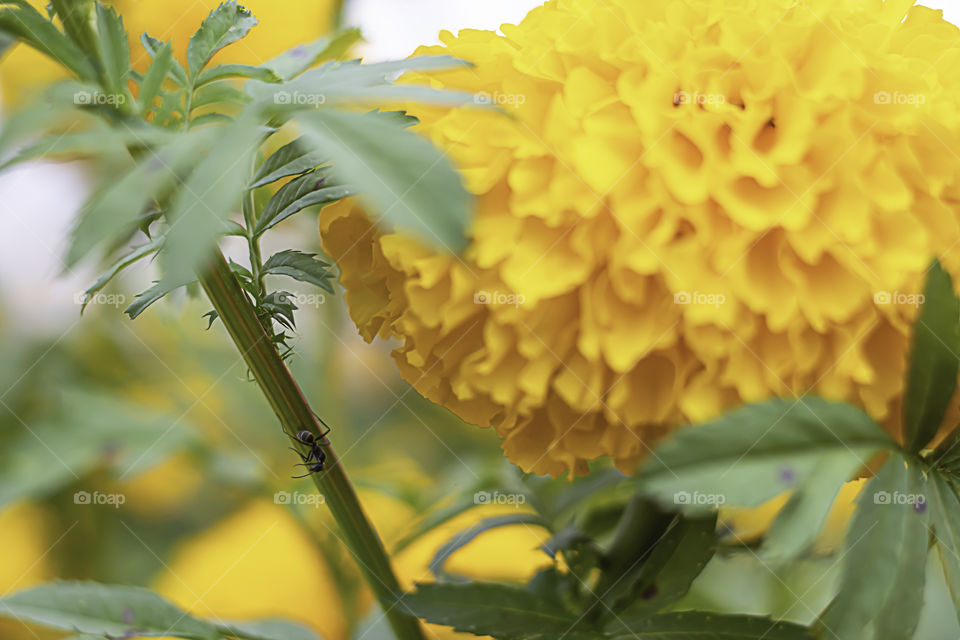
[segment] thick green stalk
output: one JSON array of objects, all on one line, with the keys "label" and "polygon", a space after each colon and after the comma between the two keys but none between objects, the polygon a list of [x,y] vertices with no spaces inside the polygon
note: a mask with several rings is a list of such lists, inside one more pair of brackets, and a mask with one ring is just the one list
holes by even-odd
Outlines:
[{"label": "thick green stalk", "polygon": [[[255,311],[234,277],[221,253],[217,252],[208,272],[200,277],[203,287],[254,377],[280,421],[285,432],[291,436],[302,430],[308,430],[319,437],[320,425],[287,367],[256,317]],[[382,543],[363,511],[353,487],[329,443],[322,445],[326,456],[325,470],[311,475],[339,526],[345,542],[357,561],[371,589],[382,606],[398,640],[424,640],[419,621],[395,605],[401,591]]]}]

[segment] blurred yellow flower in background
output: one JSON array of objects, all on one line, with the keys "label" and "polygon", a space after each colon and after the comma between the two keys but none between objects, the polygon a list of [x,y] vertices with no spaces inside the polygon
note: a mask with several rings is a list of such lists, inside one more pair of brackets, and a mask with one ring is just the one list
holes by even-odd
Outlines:
[{"label": "blurred yellow flower in background", "polygon": [[347,634],[346,623],[336,581],[314,542],[296,519],[286,508],[263,501],[256,501],[183,544],[174,554],[168,569],[155,581],[154,588],[192,613],[221,620],[278,617],[288,618],[311,626],[327,640],[346,640]]},{"label": "blurred yellow flower in background", "polygon": [[[53,574],[49,558],[50,547],[55,542],[50,537],[44,511],[34,504],[21,502],[6,507],[0,513],[0,545],[3,560],[0,564],[0,596],[28,588],[51,578]],[[26,628],[23,624],[15,620],[2,619],[0,623],[0,637],[16,640],[37,639],[37,632]]]},{"label": "blurred yellow flower in background", "polygon": [[[250,0],[241,4],[253,12],[260,22],[244,40],[216,54],[213,63],[234,63],[259,64],[302,42],[314,40],[329,32],[333,25],[333,16],[336,0]],[[131,60],[134,68],[142,72],[147,68],[150,59],[138,40],[143,32],[165,41],[173,40],[175,55],[183,61],[189,39],[209,13],[220,4],[220,0],[116,0],[111,3],[122,15],[131,46]],[[4,103],[19,104],[30,89],[43,87],[54,79],[65,77],[62,68],[45,56],[25,46],[17,46],[9,55],[0,72],[0,88]],[[46,0],[31,0],[31,4],[40,11],[45,11]]]},{"label": "blurred yellow flower in background", "polygon": [[419,392],[476,425],[496,427],[508,458],[526,471],[550,474],[587,473],[587,461],[608,455],[628,473],[656,438],[680,424],[708,419],[740,403],[808,392],[857,404],[896,433],[909,329],[928,266],[935,254],[960,282],[958,199],[960,192],[960,31],[937,12],[908,2],[688,0],[669,2],[553,0],[499,33],[473,30],[442,34],[443,46],[421,48],[420,54],[452,54],[476,65],[430,77],[435,86],[469,90],[513,116],[469,108],[413,110],[423,120],[419,130],[451,154],[478,203],[470,246],[460,258],[439,252],[406,235],[379,231],[363,213],[344,203],[321,213],[320,230],[325,249],[339,264],[352,317],[366,340],[397,337],[403,344],[393,354],[402,374]]},{"label": "blurred yellow flower in background", "polygon": [[[735,537],[738,542],[747,543],[755,541],[767,534],[774,520],[790,497],[789,491],[759,506],[751,508],[741,507],[726,507],[720,509],[720,521]],[[856,506],[855,501],[868,480],[864,478],[845,483],[841,488],[812,547],[813,552],[819,554],[829,554],[838,550],[842,545],[851,518]]]}]

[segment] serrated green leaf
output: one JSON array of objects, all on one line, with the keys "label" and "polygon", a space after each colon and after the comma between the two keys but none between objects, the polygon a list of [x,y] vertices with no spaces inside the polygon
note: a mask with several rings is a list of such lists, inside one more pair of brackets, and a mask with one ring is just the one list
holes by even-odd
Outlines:
[{"label": "serrated green leaf", "polygon": [[904,432],[909,452],[917,452],[931,441],[939,429],[957,385],[958,367],[960,363],[960,302],[954,292],[951,276],[941,266],[935,259],[929,270],[921,311],[915,324],[904,404]]},{"label": "serrated green leaf", "polygon": [[801,485],[814,471],[823,455],[846,456],[850,464],[864,464],[877,451],[897,448],[892,439],[862,411],[850,405],[809,397],[798,400],[775,399],[741,408],[702,425],[679,430],[663,441],[639,472],[637,477],[640,490],[653,494],[664,503],[677,506],[690,513],[716,508],[719,504],[756,506],[787,490]]},{"label": "serrated green leaf", "polygon": [[131,319],[135,319],[139,315],[149,306],[163,297],[181,287],[191,283],[195,280],[193,278],[178,282],[173,282],[161,281],[155,282],[153,286],[137,295],[134,300],[124,311]]},{"label": "serrated green leaf", "polygon": [[217,51],[243,38],[258,21],[248,10],[240,6],[235,2],[231,1],[222,3],[217,9],[213,10],[203,22],[198,30],[191,38],[188,46],[187,57],[189,69],[191,77],[196,77]]},{"label": "serrated green leaf", "polygon": [[177,191],[171,200],[167,215],[170,226],[161,260],[165,281],[182,282],[192,279],[192,275],[207,259],[219,236],[227,230],[226,220],[230,213],[239,209],[240,196],[248,177],[252,159],[259,144],[262,132],[246,120],[215,129],[220,136],[208,155],[199,162],[182,188]]},{"label": "serrated green leaf", "polygon": [[106,286],[114,277],[124,269],[145,257],[151,255],[160,249],[163,243],[163,238],[157,238],[149,242],[134,248],[128,253],[115,262],[102,274],[97,279],[89,288],[85,290],[83,301],[81,307],[81,314],[86,307],[91,297]]},{"label": "serrated green leaf", "polygon": [[960,622],[960,502],[953,487],[941,473],[932,472],[928,478],[929,516],[934,528],[934,545],[941,561],[945,578],[953,603],[958,622]]},{"label": "serrated green leaf", "polygon": [[97,3],[96,8],[98,39],[98,50],[104,73],[105,87],[109,92],[126,98],[127,92],[126,85],[130,67],[130,52],[128,38],[121,18],[113,8]]},{"label": "serrated green leaf", "polygon": [[94,81],[97,77],[97,71],[93,63],[79,46],[52,23],[26,2],[20,1],[6,4],[0,8],[0,31],[23,42],[50,57],[74,73],[80,79]]},{"label": "serrated green leaf", "polygon": [[[843,560],[843,571],[838,594],[818,621],[822,627],[839,640],[859,640],[865,627],[879,615],[891,595],[894,583],[900,577],[903,562],[914,560],[914,552],[903,553],[903,546],[908,543],[907,532],[921,525],[924,517],[908,500],[910,485],[909,476],[917,471],[908,468],[905,459],[898,453],[893,453],[890,459],[860,493],[855,513],[846,538]],[[906,571],[915,572],[917,567],[907,567]],[[915,580],[911,579],[910,585],[915,587]]]},{"label": "serrated green leaf", "polygon": [[628,569],[606,593],[600,594],[603,600],[610,603],[613,609],[617,610],[633,602],[626,615],[652,614],[671,605],[688,592],[692,584],[714,554],[716,547],[716,513],[706,517],[694,518],[679,516],[646,556],[633,567]]},{"label": "serrated green leaf", "polygon": [[35,587],[0,599],[0,616],[11,616],[53,628],[76,632],[124,637],[143,635],[169,635],[200,640],[219,640],[219,635],[215,626],[191,616],[161,596],[143,588],[80,582],[58,582]]},{"label": "serrated green leaf", "polygon": [[198,88],[209,83],[230,78],[241,78],[254,80],[267,83],[279,83],[283,79],[272,70],[261,66],[255,66],[240,64],[221,64],[201,72],[195,84]]},{"label": "serrated green leaf", "polygon": [[301,624],[287,620],[273,619],[264,620],[229,622],[218,624],[218,628],[223,634],[247,640],[323,640],[313,629]]},{"label": "serrated green leaf", "polygon": [[145,77],[141,83],[137,99],[141,114],[145,114],[153,108],[155,100],[167,75],[171,72],[173,61],[171,44],[164,42],[156,52]]},{"label": "serrated green leaf", "polygon": [[639,638],[646,640],[810,640],[813,636],[803,627],[792,623],[774,621],[767,618],[752,616],[723,614],[695,611],[685,611],[637,618],[628,617],[616,620],[607,627],[613,640],[635,640]]},{"label": "serrated green leaf", "polygon": [[482,635],[490,635],[500,640],[530,640],[584,637],[578,633],[590,633],[591,629],[575,629],[579,625],[586,626],[579,616],[565,610],[552,600],[543,598],[527,590],[502,584],[482,583],[448,584],[429,583],[417,585],[417,591],[403,595],[400,606],[431,623],[450,626],[459,631]]},{"label": "serrated green leaf", "polygon": [[313,42],[299,45],[268,61],[262,66],[274,72],[284,80],[289,80],[301,74],[322,61],[337,58],[345,52],[354,44],[361,39],[360,29],[350,28],[336,34],[332,37],[325,37]]},{"label": "serrated green leaf", "polygon": [[297,117],[307,139],[331,154],[334,159],[331,172],[338,184],[344,184],[356,190],[364,204],[388,224],[412,232],[428,242],[456,253],[466,245],[465,233],[470,221],[471,198],[449,159],[427,141],[391,121],[372,114],[360,114],[324,109]]},{"label": "serrated green leaf", "polygon": [[294,250],[284,250],[273,255],[264,263],[262,273],[266,275],[283,275],[315,285],[333,294],[333,289],[329,282],[333,275],[329,264],[315,258],[315,254],[302,252]]},{"label": "serrated green leaf", "polygon": [[13,157],[0,165],[0,171],[22,162],[42,157],[46,159],[88,157],[125,153],[128,143],[140,143],[139,135],[124,135],[123,131],[110,128],[102,127],[94,130],[75,133],[54,134],[24,148]]},{"label": "serrated green leaf", "polygon": [[70,267],[86,256],[100,243],[112,240],[129,228],[152,203],[173,186],[180,183],[181,175],[187,172],[197,160],[201,151],[211,140],[210,132],[200,131],[176,136],[168,143],[146,154],[137,166],[118,179],[112,179],[102,190],[91,197],[81,210],[78,221],[73,233],[67,255],[67,263]]},{"label": "serrated green leaf", "polygon": [[[156,60],[160,54],[164,45],[168,45],[171,43],[165,43],[145,33],[141,35],[141,42],[143,47],[152,58]],[[172,57],[169,72],[172,78],[182,87],[187,85],[188,81],[186,72],[178,61]]]},{"label": "serrated green leaf", "polygon": [[326,171],[316,171],[299,177],[285,184],[268,202],[257,221],[254,232],[257,236],[291,216],[308,207],[332,202],[353,195],[354,191],[347,187],[340,185],[325,186],[328,175]]},{"label": "serrated green leaf", "polygon": [[772,524],[763,542],[760,553],[762,558],[780,562],[798,557],[812,545],[826,520],[835,499],[842,487],[862,465],[859,460],[842,451],[824,453],[816,463],[808,477],[798,486]]},{"label": "serrated green leaf", "polygon": [[248,188],[254,189],[287,177],[305,173],[329,161],[329,156],[317,151],[311,151],[306,141],[301,138],[285,144],[267,158],[257,170]]}]

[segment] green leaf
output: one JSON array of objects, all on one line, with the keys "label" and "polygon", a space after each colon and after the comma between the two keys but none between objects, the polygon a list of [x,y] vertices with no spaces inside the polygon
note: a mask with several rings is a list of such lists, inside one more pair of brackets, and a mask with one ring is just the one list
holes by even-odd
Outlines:
[{"label": "green leaf", "polygon": [[141,113],[145,114],[151,109],[164,81],[171,70],[173,65],[172,48],[169,43],[163,43],[156,52],[146,75],[140,85],[139,93],[137,98]]},{"label": "green leaf", "polygon": [[166,132],[154,130],[132,129],[125,130],[106,127],[99,127],[93,130],[74,133],[55,134],[40,140],[19,151],[16,155],[0,165],[1,170],[22,162],[38,158],[67,158],[104,156],[112,154],[125,156],[128,145],[141,145],[145,138],[160,143],[169,138]]},{"label": "green leaf", "polygon": [[85,290],[81,307],[81,314],[91,299],[91,297],[105,287],[114,277],[124,269],[145,257],[151,255],[160,249],[163,243],[163,238],[158,238],[149,242],[133,248],[131,251],[116,261],[102,274],[97,279],[89,288]]},{"label": "green leaf", "polygon": [[448,575],[444,568],[445,564],[453,554],[467,545],[479,536],[488,531],[503,527],[515,525],[528,525],[549,528],[549,523],[536,513],[519,512],[514,514],[509,514],[487,517],[475,523],[466,529],[453,536],[437,549],[430,563],[429,567],[432,573],[439,578]]},{"label": "green leaf", "polygon": [[266,275],[283,275],[315,285],[333,294],[333,289],[329,281],[333,276],[328,263],[315,259],[315,254],[302,252],[294,250],[284,250],[273,255],[264,263],[262,273]]},{"label": "green leaf", "polygon": [[290,292],[284,291],[277,291],[269,294],[264,297],[261,303],[262,308],[269,312],[272,318],[287,328],[291,329],[295,328],[294,313],[297,309],[294,303],[294,297]]},{"label": "green leaf", "polygon": [[472,93],[437,89],[419,84],[391,84],[401,75],[409,71],[431,72],[469,66],[467,62],[448,56],[422,56],[399,61],[370,64],[361,64],[357,61],[330,62],[280,85],[248,87],[248,91],[266,107],[273,105],[277,111],[304,110],[315,110],[318,106],[360,102],[373,103],[411,101],[452,106],[468,104],[480,104]]},{"label": "green leaf", "polygon": [[255,80],[268,83],[279,83],[283,79],[272,70],[261,66],[255,66],[240,64],[223,64],[203,70],[197,79],[195,86],[200,87],[209,83],[229,78],[242,78]]},{"label": "green leaf", "polygon": [[167,236],[165,251],[160,255],[165,281],[182,282],[192,279],[194,273],[209,257],[219,235],[227,230],[227,216],[239,208],[240,196],[247,181],[252,160],[262,135],[260,129],[245,120],[216,129],[219,139],[207,156],[200,161],[183,186],[173,196],[167,215],[170,226]]},{"label": "green leaf", "polygon": [[215,104],[243,105],[249,103],[251,99],[246,93],[226,83],[211,83],[197,90],[194,98],[191,104],[192,110]]},{"label": "green leaf", "polygon": [[0,599],[0,615],[10,616],[67,631],[123,637],[132,637],[140,635],[171,636],[201,640],[219,640],[219,634],[213,625],[191,616],[158,594],[136,587],[80,582],[57,582],[22,591]]},{"label": "green leaf", "polygon": [[70,267],[86,256],[99,244],[114,239],[126,231],[152,203],[174,186],[180,184],[181,177],[197,160],[201,150],[211,141],[210,131],[198,131],[177,135],[168,143],[157,149],[146,153],[138,165],[118,179],[114,178],[84,205],[73,233],[67,255],[67,263]]},{"label": "green leaf", "polygon": [[103,66],[105,85],[109,92],[126,98],[127,92],[126,83],[130,68],[130,52],[128,38],[124,28],[123,21],[114,9],[97,3],[96,8],[99,56]]},{"label": "green leaf", "polygon": [[400,604],[414,615],[432,623],[450,626],[458,631],[492,636],[500,640],[532,640],[564,638],[580,638],[575,629],[582,617],[564,609],[552,599],[546,599],[524,589],[500,584],[482,583],[447,584],[428,583],[417,585],[417,592],[404,594]]},{"label": "green leaf", "polygon": [[934,543],[941,561],[946,581],[954,606],[958,622],[960,622],[960,554],[960,502],[954,489],[941,473],[932,472],[929,477],[928,490],[930,518],[934,528]]},{"label": "green leaf", "polygon": [[928,482],[919,466],[915,464],[908,467],[906,495],[923,496],[924,502],[913,506],[913,512],[906,518],[902,546],[899,550],[899,567],[885,604],[881,607],[875,624],[877,640],[910,640],[913,636],[920,619],[923,601],[929,543],[931,537]]},{"label": "green leaf", "polygon": [[685,611],[638,618],[627,617],[616,620],[607,627],[615,640],[688,640],[809,640],[813,637],[804,627],[791,623],[774,621],[768,618],[744,615],[721,614],[697,611]]},{"label": "green leaf", "polygon": [[277,619],[268,619],[253,621],[231,622],[217,624],[218,630],[223,634],[248,640],[322,640],[315,631],[299,623]]},{"label": "green leaf", "polygon": [[835,499],[844,483],[848,481],[861,466],[860,460],[851,456],[845,451],[825,453],[815,464],[811,472],[797,487],[770,527],[760,552],[762,558],[780,562],[798,557],[809,549],[826,520]]},{"label": "green leaf", "polygon": [[361,201],[388,223],[412,232],[429,242],[455,252],[466,246],[465,233],[470,221],[471,198],[449,159],[427,141],[391,121],[372,114],[360,114],[324,109],[298,116],[306,138],[332,155],[334,161],[331,172],[337,182],[358,190]]},{"label": "green leaf", "polygon": [[96,0],[50,0],[46,8],[50,19],[59,18],[64,27],[64,31],[81,50],[92,52],[97,52],[97,34],[95,30],[96,20]]},{"label": "green leaf", "polygon": [[173,282],[161,281],[155,282],[153,286],[137,295],[134,300],[124,311],[132,320],[138,316],[148,307],[152,304],[173,291],[194,281],[195,277],[178,282]]},{"label": "green leaf", "polygon": [[716,547],[716,513],[706,517],[694,518],[679,516],[643,560],[623,573],[622,577],[606,593],[601,594],[604,601],[609,602],[616,611],[633,601],[626,615],[650,614],[668,607],[685,595],[714,554]]},{"label": "green leaf", "polygon": [[311,206],[325,204],[353,195],[356,192],[345,186],[339,185],[325,186],[328,172],[324,171],[316,171],[299,177],[285,184],[268,202],[257,221],[254,232],[258,236],[270,228],[302,210]]},{"label": "green leaf", "polygon": [[217,9],[213,10],[203,22],[198,30],[190,39],[187,54],[187,59],[191,77],[197,77],[200,71],[209,61],[217,51],[243,38],[258,21],[250,12],[235,2],[231,1],[222,3]]},{"label": "green leaf", "polygon": [[[141,37],[141,41],[142,45],[149,55],[155,60],[159,57],[165,45],[170,46],[170,43],[165,43],[144,33]],[[186,72],[177,60],[173,57],[170,66],[169,73],[178,84],[182,87],[187,85],[188,81]]]},{"label": "green leaf", "polygon": [[82,49],[41,14],[26,2],[21,0],[6,4],[0,8],[0,32],[16,38],[50,57],[74,73],[80,79],[94,81],[97,77],[97,71],[93,63]]},{"label": "green leaf", "polygon": [[360,29],[350,28],[335,34],[332,38],[325,37],[310,43],[299,45],[268,61],[262,66],[274,72],[284,80],[289,80],[301,74],[322,61],[339,57],[361,38]]},{"label": "green leaf", "polygon": [[307,142],[301,138],[285,144],[267,158],[257,170],[248,189],[253,189],[274,182],[283,178],[308,172],[321,165],[329,162],[329,156],[316,151],[311,151]]},{"label": "green leaf", "polygon": [[925,553],[919,567],[909,565],[917,561],[914,548],[916,528],[925,528],[923,510],[926,498],[919,498],[909,492],[923,483],[909,480],[911,475],[920,473],[920,469],[909,468],[901,454],[895,452],[860,494],[856,511],[847,534],[843,559],[843,571],[838,594],[821,617],[820,625],[839,640],[854,640],[860,638],[864,628],[888,606],[897,580],[903,578],[909,587],[915,587],[918,579],[923,582],[922,566],[925,562]]},{"label": "green leaf", "polygon": [[904,432],[909,452],[918,452],[934,438],[946,413],[948,405],[956,389],[960,355],[960,302],[954,292],[951,276],[940,265],[935,259],[930,268],[919,318],[914,325],[914,332],[904,405]]},{"label": "green leaf", "polygon": [[639,489],[655,495],[664,503],[676,505],[689,512],[705,511],[723,504],[756,506],[785,491],[803,484],[817,468],[822,456],[829,454],[850,464],[864,464],[877,451],[897,448],[891,438],[864,413],[851,405],[809,397],[796,400],[776,399],[743,407],[705,424],[679,430],[662,442],[638,473]]}]

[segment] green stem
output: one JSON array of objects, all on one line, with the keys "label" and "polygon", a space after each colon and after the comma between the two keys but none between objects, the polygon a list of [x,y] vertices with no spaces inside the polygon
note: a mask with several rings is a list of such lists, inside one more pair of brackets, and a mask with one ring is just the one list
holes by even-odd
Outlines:
[{"label": "green stem", "polygon": [[[222,254],[217,251],[209,271],[200,277],[203,287],[254,377],[273,409],[287,435],[292,436],[301,430],[310,430],[316,437],[321,433],[319,423],[290,372],[266,334],[252,306],[231,272]],[[398,640],[424,640],[419,621],[396,606],[401,590],[381,540],[364,513],[351,483],[328,442],[322,445],[326,458],[325,470],[311,475],[338,524],[345,543],[357,561],[368,584],[381,605]]]}]

